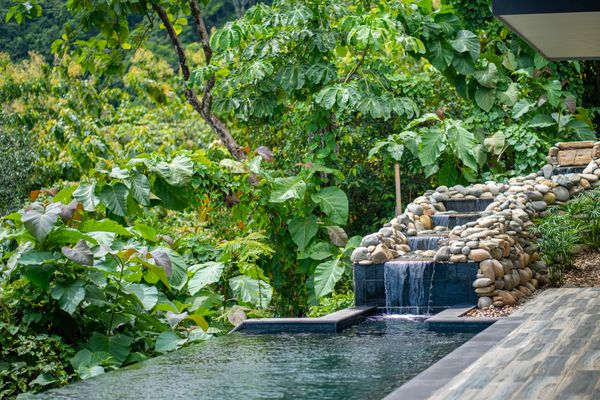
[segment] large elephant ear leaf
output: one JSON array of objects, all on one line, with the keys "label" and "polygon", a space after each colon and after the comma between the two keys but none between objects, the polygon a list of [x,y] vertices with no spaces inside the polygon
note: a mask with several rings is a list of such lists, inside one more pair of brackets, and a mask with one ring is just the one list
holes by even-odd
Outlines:
[{"label": "large elephant ear leaf", "polygon": [[22,221],[27,230],[40,242],[44,240],[55,225],[61,212],[61,203],[53,203],[46,206],[37,202],[30,205],[23,214]]},{"label": "large elephant ear leaf", "polygon": [[94,258],[93,254],[90,249],[85,240],[82,239],[72,248],[66,246],[62,248],[62,253],[69,259],[81,265],[92,266]]},{"label": "large elephant ear leaf", "polygon": [[317,267],[314,274],[314,286],[315,294],[318,298],[324,296],[332,292],[336,284],[342,276],[345,270],[344,265],[340,263],[338,259],[322,262]]},{"label": "large elephant ear leaf", "polygon": [[347,222],[348,214],[348,199],[345,193],[337,187],[328,187],[311,196],[313,202],[318,203],[321,209],[331,220],[335,224],[344,224]]}]

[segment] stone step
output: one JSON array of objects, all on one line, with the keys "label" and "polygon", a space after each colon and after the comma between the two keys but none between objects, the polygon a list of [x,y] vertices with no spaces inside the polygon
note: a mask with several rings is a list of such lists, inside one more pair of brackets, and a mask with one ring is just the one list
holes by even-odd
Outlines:
[{"label": "stone step", "polygon": [[464,225],[470,222],[475,221],[481,217],[481,214],[478,212],[470,212],[466,213],[462,213],[446,214],[439,213],[432,216],[432,219],[434,226],[443,226],[451,229],[457,226]]},{"label": "stone step", "polygon": [[464,213],[479,211],[484,211],[494,200],[494,198],[479,198],[477,199],[451,199],[443,201],[443,203],[447,211],[454,211]]}]

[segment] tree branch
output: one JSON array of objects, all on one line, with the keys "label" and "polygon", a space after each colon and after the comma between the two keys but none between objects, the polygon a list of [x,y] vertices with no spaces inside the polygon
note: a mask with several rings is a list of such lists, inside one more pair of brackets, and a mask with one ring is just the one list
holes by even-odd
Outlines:
[{"label": "tree branch", "polygon": [[[201,14],[200,8],[197,0],[190,0],[190,6],[197,33],[199,36],[202,42],[206,65],[210,65],[211,63],[213,53],[210,44],[210,36],[207,29]],[[202,107],[210,111],[212,106],[212,90],[215,84],[215,77],[212,73],[207,81],[206,80],[202,101]]]},{"label": "tree branch", "polygon": [[[207,122],[210,127],[219,137],[234,158],[238,160],[245,158],[244,154],[224,123],[211,111],[212,89],[215,83],[214,74],[209,80],[205,86],[203,99],[201,102],[194,91],[188,84],[190,76],[190,70],[183,46],[170,20],[166,11],[160,4],[152,3],[152,7],[159,17],[165,27],[177,54],[180,68],[186,85],[185,92],[185,96],[188,102],[201,117]],[[208,33],[201,17],[199,8],[196,0],[191,0],[192,10],[197,28],[202,38],[205,51],[205,56],[208,53],[207,61],[212,58],[212,50],[210,46]]]}]

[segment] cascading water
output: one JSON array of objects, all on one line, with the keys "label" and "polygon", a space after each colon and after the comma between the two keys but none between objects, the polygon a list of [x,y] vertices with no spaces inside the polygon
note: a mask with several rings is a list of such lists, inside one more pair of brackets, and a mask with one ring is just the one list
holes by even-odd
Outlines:
[{"label": "cascading water", "polygon": [[[385,264],[384,269],[384,279],[386,302],[386,311],[389,315],[394,310],[399,309],[400,313],[421,314],[429,314],[431,306],[433,283],[433,276],[435,269],[435,262],[431,261],[408,261],[396,262],[392,261]],[[429,278],[428,282],[425,280]]]},{"label": "cascading water", "polygon": [[442,236],[411,236],[407,238],[409,247],[410,247],[411,251],[420,250],[433,250],[437,249],[440,241],[445,238]]},{"label": "cascading water", "polygon": [[464,225],[470,222],[476,221],[480,217],[480,213],[476,213],[453,214],[441,214],[439,213],[432,216],[432,221],[435,226],[442,226],[450,228],[461,225]]},{"label": "cascading water", "polygon": [[464,213],[480,211],[484,211],[495,199],[493,198],[464,199],[451,199],[443,201],[446,210],[451,211],[455,211],[459,213]]},{"label": "cascading water", "polygon": [[582,173],[586,166],[561,166],[557,167],[553,170],[552,175],[563,175],[575,173]]}]

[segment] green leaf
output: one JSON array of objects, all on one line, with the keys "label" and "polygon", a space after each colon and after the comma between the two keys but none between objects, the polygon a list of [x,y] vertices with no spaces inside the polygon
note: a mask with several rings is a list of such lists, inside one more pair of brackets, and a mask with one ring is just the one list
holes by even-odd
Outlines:
[{"label": "green leaf", "polygon": [[496,66],[493,62],[488,62],[486,69],[482,70],[475,71],[474,76],[478,83],[487,88],[496,88],[499,78],[498,70]]},{"label": "green leaf", "polygon": [[556,125],[556,122],[550,115],[546,114],[538,113],[528,122],[528,126],[534,128],[543,128],[552,126]]},{"label": "green leaf", "polygon": [[436,162],[446,147],[446,138],[445,133],[442,129],[436,128],[432,128],[422,131],[421,144],[419,147],[419,159],[422,165],[430,165],[436,163]]},{"label": "green leaf", "polygon": [[99,197],[95,193],[96,184],[81,184],[73,193],[73,198],[79,202],[82,203],[85,211],[94,211],[100,201]]},{"label": "green leaf", "polygon": [[282,203],[291,199],[301,199],[304,197],[306,189],[306,184],[300,177],[288,177],[284,178],[277,178],[273,180],[274,185],[270,197],[269,202],[274,203]]},{"label": "green leaf", "polygon": [[32,250],[23,254],[18,260],[18,264],[23,265],[41,265],[47,263],[51,263],[55,261],[59,258],[55,253],[45,252]]},{"label": "green leaf", "polygon": [[46,386],[56,382],[57,380],[56,378],[51,375],[47,373],[40,373],[34,380],[29,383],[29,386],[38,385],[42,386]]},{"label": "green leaf", "polygon": [[68,204],[70,201],[74,192],[77,188],[77,186],[75,185],[71,185],[66,187],[62,189],[53,197],[53,201],[55,202],[59,202],[64,204]]},{"label": "green leaf", "polygon": [[167,183],[172,186],[181,187],[189,183],[193,175],[193,162],[191,158],[181,154],[178,155],[169,163],[162,161],[154,164],[152,163],[149,164],[149,169],[155,172]]},{"label": "green leaf", "polygon": [[454,53],[452,47],[448,42],[444,40],[445,41],[437,41],[431,44],[428,48],[429,60],[434,67],[440,71],[444,71],[448,66],[450,66],[454,57]]},{"label": "green leaf", "polygon": [[508,87],[506,91],[501,92],[497,92],[498,100],[502,103],[507,105],[511,107],[515,105],[519,98],[518,84],[513,82]]},{"label": "green leaf", "polygon": [[282,89],[288,93],[291,93],[292,91],[301,89],[304,85],[305,81],[305,77],[303,69],[297,64],[288,64],[280,70],[278,77]]},{"label": "green leaf", "polygon": [[102,187],[100,191],[99,196],[101,200],[109,211],[116,215],[123,217],[127,216],[127,200],[129,189],[124,184],[119,182],[112,185],[106,185]]},{"label": "green leaf", "polygon": [[451,142],[457,156],[465,165],[474,171],[478,171],[478,164],[474,153],[475,141],[473,133],[467,130],[458,123],[454,123],[449,127],[448,132],[450,142]]},{"label": "green leaf", "polygon": [[88,266],[93,266],[94,256],[90,249],[85,240],[81,240],[72,248],[66,247],[66,246],[62,248],[63,255],[72,261],[78,264]]},{"label": "green leaf", "polygon": [[[172,272],[169,278],[170,285],[175,289],[179,290],[183,288],[187,282],[188,276],[187,265],[183,257],[170,248],[160,247],[156,249],[162,249],[167,255],[171,263]],[[153,253],[157,251],[154,249]]]},{"label": "green leaf", "polygon": [[154,286],[150,286],[143,284],[135,284],[130,284],[123,286],[124,291],[133,295],[139,300],[145,310],[149,311],[157,304],[158,298],[158,289]]},{"label": "green leaf", "polygon": [[76,243],[81,240],[84,240],[91,243],[95,245],[99,242],[91,236],[81,232],[75,229],[61,226],[56,229],[52,230],[49,234],[46,239],[46,244],[50,246],[59,246],[68,245]]},{"label": "green leaf", "polygon": [[310,214],[307,218],[297,218],[292,220],[288,222],[288,228],[293,241],[298,246],[300,251],[302,251],[310,241],[318,232],[318,227],[317,218],[314,214]]},{"label": "green leaf", "polygon": [[303,252],[299,254],[298,259],[305,259],[309,258],[315,260],[321,261],[325,259],[329,258],[337,254],[336,249],[326,242],[316,242],[311,245]]},{"label": "green leaf", "polygon": [[311,196],[312,201],[320,206],[321,210],[329,217],[334,224],[344,224],[347,222],[348,214],[348,199],[345,193],[337,187],[332,187],[325,188]]},{"label": "green leaf", "polygon": [[44,240],[53,228],[57,221],[61,211],[61,203],[52,203],[46,206],[40,203],[36,202],[30,205],[24,212],[21,220],[28,231],[40,242]]},{"label": "green leaf", "polygon": [[517,119],[518,119],[529,111],[533,108],[535,104],[534,102],[530,102],[524,99],[522,99],[517,102],[514,106],[512,112],[512,118]]},{"label": "green leaf", "polygon": [[455,185],[459,178],[458,173],[455,162],[450,162],[446,161],[448,162],[444,162],[438,173],[437,177],[440,184],[450,186]]},{"label": "green leaf", "polygon": [[191,295],[195,295],[201,289],[213,283],[217,283],[220,279],[225,267],[224,263],[218,262],[207,262],[202,264],[197,264],[190,267],[190,271],[195,271],[193,276],[188,280],[188,290]]},{"label": "green leaf", "polygon": [[264,281],[255,279],[244,275],[240,275],[229,280],[229,284],[233,294],[239,301],[264,308],[268,306],[272,296],[272,287]]},{"label": "green leaf", "polygon": [[345,270],[344,265],[343,267],[337,258],[336,260],[327,261],[320,264],[316,267],[314,275],[314,289],[317,297],[322,297],[332,292],[336,284],[340,279],[342,277]]},{"label": "green leaf", "polygon": [[144,206],[150,205],[150,184],[147,177],[143,174],[137,172],[129,181],[130,188],[130,192],[133,198],[140,204]]},{"label": "green leaf", "polygon": [[502,131],[498,131],[491,136],[484,139],[484,145],[487,151],[495,155],[500,155],[504,149],[506,143],[506,139],[505,135]]},{"label": "green leaf", "polygon": [[132,235],[128,230],[118,223],[112,220],[108,219],[102,220],[88,220],[81,224],[79,228],[80,232],[94,232],[98,231],[103,232],[109,232],[114,233],[118,235],[128,237]]},{"label": "green leaf", "polygon": [[163,179],[159,177],[153,182],[153,192],[161,201],[166,208],[177,210],[180,210],[188,206],[190,199],[190,191],[185,188],[171,185]]},{"label": "green leaf", "polygon": [[143,239],[144,239],[151,242],[155,242],[157,239],[157,231],[153,227],[140,223],[136,223],[134,226],[135,229]]},{"label": "green leaf", "polygon": [[184,344],[185,344],[186,340],[181,338],[175,333],[171,331],[162,332],[157,338],[155,345],[155,351],[159,353],[165,353],[176,350]]},{"label": "green leaf", "polygon": [[194,311],[197,309],[210,309],[216,306],[219,306],[223,301],[223,295],[219,294],[206,289],[202,289],[195,294],[192,301],[193,305],[189,310]]},{"label": "green leaf", "polygon": [[475,100],[478,106],[484,111],[489,112],[493,107],[496,96],[496,90],[483,87],[478,87],[475,94]]},{"label": "green leaf", "polygon": [[126,359],[130,352],[130,348],[133,341],[132,337],[122,334],[117,334],[112,336],[108,336],[95,332],[94,332],[88,342],[90,349],[94,352],[103,352],[108,353],[111,357],[109,362],[111,365],[120,366]]},{"label": "green leaf", "polygon": [[64,311],[72,315],[75,311],[77,307],[85,297],[85,282],[77,280],[67,285],[62,285],[60,284],[54,287],[51,291],[51,297],[59,301],[59,307]]},{"label": "green leaf", "polygon": [[51,277],[55,270],[55,265],[49,264],[45,264],[41,265],[23,265],[23,275],[34,285],[45,290],[47,290],[49,286],[49,282]]},{"label": "green leaf", "polygon": [[466,30],[462,30],[457,32],[455,39],[450,42],[453,49],[460,53],[468,52],[471,56],[473,60],[477,60],[479,58],[480,50],[480,46],[479,39],[473,32]]}]

